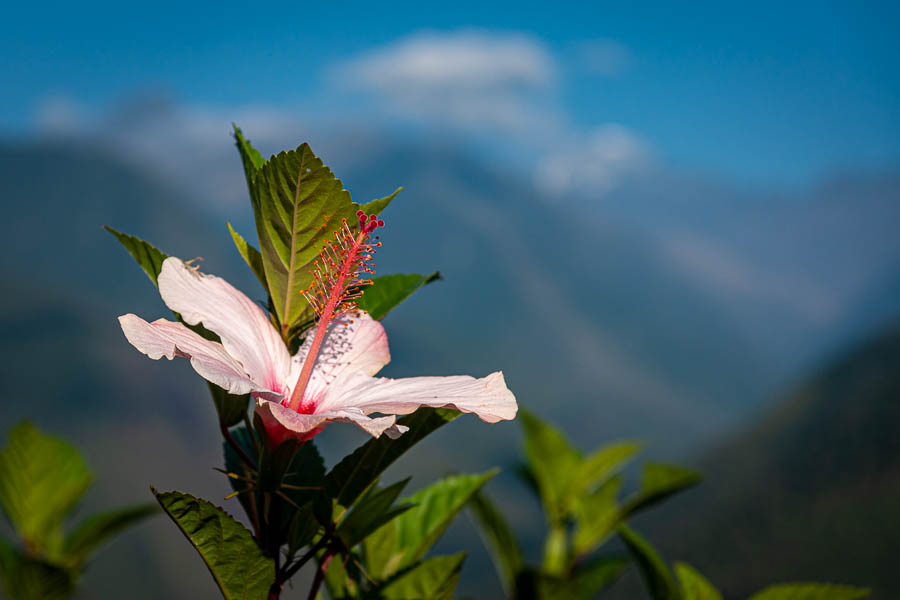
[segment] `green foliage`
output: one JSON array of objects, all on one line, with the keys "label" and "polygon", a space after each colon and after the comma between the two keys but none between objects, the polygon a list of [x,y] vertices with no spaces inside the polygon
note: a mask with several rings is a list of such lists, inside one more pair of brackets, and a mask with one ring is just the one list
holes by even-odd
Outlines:
[{"label": "green foliage", "polygon": [[396,439],[383,436],[369,441],[339,462],[328,474],[325,479],[325,488],[328,495],[336,501],[339,507],[345,510],[396,460],[409,449],[434,431],[458,417],[460,413],[456,410],[422,407],[415,412],[400,419],[398,423],[411,429]]},{"label": "green foliage", "polygon": [[33,424],[24,422],[10,430],[6,446],[0,453],[0,504],[6,517],[21,540],[21,549],[0,539],[0,574],[7,597],[15,600],[64,599],[74,594],[82,569],[90,555],[113,536],[157,511],[156,505],[140,505],[101,513],[88,517],[67,534],[62,526],[92,483],[92,476],[79,452],[65,441],[43,434]]},{"label": "green foliage", "polygon": [[785,583],[771,586],[753,595],[749,600],[855,600],[870,595],[870,590],[866,589],[847,586],[818,583]]},{"label": "green foliage", "polygon": [[519,546],[514,534],[500,511],[485,494],[479,492],[473,495],[472,500],[469,506],[472,516],[478,527],[479,532],[490,554],[501,581],[506,595],[510,597],[514,596],[516,576],[524,569],[524,563]]},{"label": "green foliage", "polygon": [[9,522],[28,546],[39,551],[57,546],[62,538],[62,524],[64,519],[76,506],[92,482],[92,477],[79,452],[65,441],[42,434],[33,424],[25,422],[18,425],[9,434],[7,445],[0,453],[0,503]]},{"label": "green foliage", "polygon": [[681,595],[682,600],[722,600],[722,595],[708,580],[691,566],[681,562],[674,563],[674,570],[680,585]]},{"label": "green foliage", "polygon": [[498,471],[494,470],[478,475],[456,475],[441,480],[404,499],[412,508],[368,537],[365,546],[366,563],[369,574],[376,578],[384,579],[422,559],[426,553],[439,538],[467,503]]},{"label": "green foliage", "polygon": [[567,577],[561,577],[543,574],[536,578],[536,590],[530,590],[524,595],[529,595],[533,592],[537,597],[543,600],[573,600],[577,599],[588,600],[594,598],[597,594],[617,581],[629,564],[628,560],[617,557],[608,557],[598,559],[579,568],[574,575]]},{"label": "green foliage", "polygon": [[632,513],[661,501],[678,492],[698,484],[702,478],[698,473],[678,466],[654,463],[646,463],[643,468],[641,488],[635,497],[629,500],[626,511]]},{"label": "green foliage", "polygon": [[366,493],[343,519],[337,529],[337,535],[347,549],[351,549],[382,526],[411,508],[412,504],[393,505],[409,481],[408,478],[384,488],[380,488],[376,485],[371,486]]},{"label": "green foliage", "polygon": [[679,591],[666,564],[650,543],[628,526],[622,525],[619,529],[619,535],[633,557],[649,590],[651,597],[655,600],[679,600]]},{"label": "green foliage", "polygon": [[198,552],[227,600],[265,600],[275,579],[274,561],[265,555],[257,545],[251,533],[241,524],[220,508],[206,501],[181,492],[158,492],[152,490],[162,507]]},{"label": "green foliage", "polygon": [[[266,287],[284,335],[295,325],[311,319],[311,311],[300,294],[312,281],[310,270],[322,243],[329,239],[345,218],[351,227],[359,227],[355,215],[358,209],[382,211],[399,192],[362,206],[353,202],[343,184],[306,143],[294,150],[280,153],[266,161],[261,161],[261,156],[242,135],[239,129],[235,128],[237,146],[243,162],[256,223]],[[249,245],[238,243],[239,249],[250,257]],[[256,273],[254,258],[246,259]]]},{"label": "green foliage", "polygon": [[104,226],[125,248],[137,262],[154,284],[158,286],[158,276],[161,270],[163,262],[168,256],[151,244],[134,236],[120,232],[109,226]]},{"label": "green foliage", "polygon": [[454,555],[433,557],[419,563],[414,567],[404,572],[392,580],[378,591],[378,597],[393,600],[425,599],[434,600],[451,600],[458,581],[466,554],[460,553]]},{"label": "green foliage", "polygon": [[364,292],[358,303],[360,308],[368,312],[373,319],[380,320],[386,316],[390,311],[425,285],[438,280],[442,278],[439,272],[436,271],[429,275],[409,274],[393,274],[373,278],[373,284],[365,287]]},{"label": "green foliage", "polygon": [[262,257],[259,251],[248,243],[238,232],[234,230],[231,224],[227,222],[227,226],[234,242],[240,254],[245,261],[259,280],[263,287],[267,289],[267,284]]}]

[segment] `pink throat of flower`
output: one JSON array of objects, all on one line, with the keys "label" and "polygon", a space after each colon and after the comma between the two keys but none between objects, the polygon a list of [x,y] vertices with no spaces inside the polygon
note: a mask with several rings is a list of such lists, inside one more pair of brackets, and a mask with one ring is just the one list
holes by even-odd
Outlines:
[{"label": "pink throat of flower", "polygon": [[319,317],[313,339],[298,379],[290,397],[289,408],[300,413],[311,414],[316,410],[316,400],[311,398],[304,401],[304,394],[330,323],[335,317],[358,309],[356,301],[362,294],[361,288],[372,283],[368,276],[374,273],[374,255],[381,244],[376,235],[373,243],[369,240],[376,229],[384,226],[384,221],[378,219],[376,214],[368,215],[360,209],[356,214],[359,221],[359,231],[354,233],[344,218],[341,228],[334,232],[334,240],[325,243],[313,265],[313,280],[310,287],[302,293]]}]

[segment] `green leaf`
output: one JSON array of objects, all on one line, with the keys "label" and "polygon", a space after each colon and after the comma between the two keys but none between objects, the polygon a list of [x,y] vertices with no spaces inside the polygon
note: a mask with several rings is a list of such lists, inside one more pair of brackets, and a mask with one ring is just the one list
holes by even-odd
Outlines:
[{"label": "green leaf", "polygon": [[458,582],[463,563],[466,557],[466,553],[459,553],[454,555],[433,557],[423,561],[411,569],[391,581],[381,589],[379,597],[392,600],[408,600],[412,599],[433,600],[451,600]]},{"label": "green leaf", "polygon": [[226,223],[234,243],[239,252],[265,289],[267,289],[267,283],[261,253],[251,245],[238,233],[234,229],[230,223]]},{"label": "green leaf", "polygon": [[366,539],[366,563],[369,574],[377,578],[385,578],[419,561],[446,530],[466,504],[498,471],[494,470],[478,475],[458,475],[445,478],[405,498],[404,502],[412,504],[412,508],[377,531]]},{"label": "green leaf", "polygon": [[674,565],[674,570],[681,587],[681,600],[722,600],[722,595],[705,577],[688,564],[677,561]]},{"label": "green leaf", "polygon": [[328,474],[325,479],[325,489],[329,496],[337,501],[340,507],[347,508],[396,460],[409,449],[428,435],[461,415],[458,411],[448,409],[421,407],[413,413],[400,419],[399,424],[409,427],[408,431],[396,439],[391,439],[386,435],[370,440],[339,462]]},{"label": "green leaf", "polygon": [[185,535],[201,556],[226,600],[265,600],[275,577],[274,561],[264,555],[247,529],[223,510],[207,501],[179,492],[157,492],[151,488],[159,503]]},{"label": "green leaf", "polygon": [[632,555],[643,577],[651,596],[655,600],[679,600],[679,591],[665,563],[650,543],[636,532],[625,525],[620,525],[618,531],[620,537]]},{"label": "green leaf", "polygon": [[678,492],[698,484],[703,479],[697,472],[674,465],[651,463],[645,463],[643,469],[641,487],[637,494],[627,502],[624,510],[627,515],[631,515],[637,511],[659,502]]},{"label": "green leaf", "polygon": [[411,508],[411,504],[405,504],[394,507],[394,503],[410,480],[407,478],[382,489],[375,486],[370,487],[367,492],[341,522],[336,531],[337,535],[342,541],[347,549],[351,549],[383,525]]},{"label": "green leaf", "polygon": [[226,428],[233,427],[242,421],[246,415],[250,398],[250,394],[240,395],[232,395],[220,387],[210,382],[207,382],[217,413],[221,421]]},{"label": "green leaf", "polygon": [[74,568],[80,568],[91,553],[110,538],[127,528],[158,512],[159,508],[154,504],[144,504],[109,511],[93,515],[82,521],[66,538],[62,547],[61,558],[67,566]]},{"label": "green leaf", "polygon": [[572,493],[578,495],[588,493],[621,470],[624,466],[643,446],[640,442],[621,442],[607,445],[603,447],[584,458],[578,469],[575,479],[575,488]]},{"label": "green leaf", "polygon": [[252,195],[252,179],[258,169],[262,168],[266,161],[262,156],[243,135],[241,130],[234,123],[233,126],[236,146],[239,152],[245,172],[245,176]]},{"label": "green leaf", "polygon": [[397,188],[394,192],[387,196],[377,199],[371,201],[362,205],[361,209],[368,214],[379,214],[389,205],[404,188],[402,186]]},{"label": "green leaf", "polygon": [[[312,312],[300,293],[312,282],[311,268],[323,242],[331,238],[334,231],[341,227],[342,220],[346,219],[352,228],[359,226],[355,213],[361,206],[351,201],[350,193],[343,188],[343,184],[311,149],[308,144],[303,144],[295,150],[280,153],[270,159],[252,173],[250,184],[262,260],[268,289],[283,332],[290,331],[294,324],[308,319]],[[384,207],[391,201],[389,196],[377,205]]]},{"label": "green leaf", "polygon": [[541,600],[572,600],[577,599],[590,600],[596,597],[599,592],[613,584],[622,574],[626,567],[630,564],[628,560],[623,558],[614,557],[598,559],[579,569],[568,577],[557,577],[545,575],[541,575],[537,578],[538,596]]},{"label": "green leaf", "polygon": [[76,589],[78,578],[76,572],[51,564],[41,560],[16,554],[8,557],[3,560],[1,578],[5,595],[12,600],[66,600],[72,597]]},{"label": "green leaf", "polygon": [[612,534],[624,515],[618,504],[617,498],[622,485],[621,475],[608,480],[593,493],[580,499],[575,509],[576,519],[576,524],[573,543],[575,556],[583,556],[593,551],[603,543]]},{"label": "green leaf", "polygon": [[551,522],[558,523],[565,519],[571,496],[570,491],[580,468],[582,459],[580,453],[572,447],[560,431],[544,422],[528,411],[520,410],[519,415],[525,434],[525,450],[530,468],[537,482],[543,505]]},{"label": "green leaf", "polygon": [[[246,478],[255,475],[243,462],[235,450],[227,441],[223,440],[223,449],[225,468],[227,472]],[[259,461],[257,447],[251,433],[243,426],[230,429],[230,434],[235,441],[257,465]],[[244,492],[248,487],[248,482],[230,477],[229,482],[234,492],[243,492],[236,496],[247,514],[252,514],[253,508],[249,492]]]},{"label": "green leaf", "polygon": [[373,284],[364,288],[364,292],[358,303],[359,307],[368,312],[373,319],[380,320],[391,310],[409,297],[420,288],[427,284],[442,278],[439,272],[436,271],[430,275],[408,274],[395,274],[373,278]]},{"label": "green leaf", "polygon": [[822,583],[784,583],[770,586],[752,596],[749,600],[856,600],[870,595],[870,589]]},{"label": "green leaf", "polygon": [[43,434],[33,424],[26,422],[18,425],[10,431],[6,447],[0,453],[0,503],[8,520],[26,542],[37,549],[58,545],[62,535],[61,527],[63,520],[75,507],[92,482],[92,477],[80,453],[71,445],[60,439]]},{"label": "green leaf", "polygon": [[137,262],[154,284],[158,285],[157,279],[162,267],[162,263],[168,256],[157,248],[149,243],[134,236],[120,232],[109,226],[104,226],[125,248]]},{"label": "green leaf", "polygon": [[475,493],[472,498],[469,507],[472,516],[478,526],[479,533],[489,552],[504,589],[506,597],[510,598],[517,597],[516,588],[516,579],[523,567],[524,563],[518,543],[511,529],[501,513],[484,493]]}]

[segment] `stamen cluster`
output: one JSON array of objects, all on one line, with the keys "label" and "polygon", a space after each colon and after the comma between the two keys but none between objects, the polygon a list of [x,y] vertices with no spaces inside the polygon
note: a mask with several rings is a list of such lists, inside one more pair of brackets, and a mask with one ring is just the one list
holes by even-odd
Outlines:
[{"label": "stamen cluster", "polygon": [[372,233],[385,223],[374,214],[368,215],[360,209],[356,214],[359,221],[359,230],[355,233],[344,218],[341,228],[334,232],[334,240],[326,242],[320,250],[318,259],[314,261],[312,270],[313,280],[309,288],[302,293],[320,318],[329,321],[337,315],[352,311],[359,308],[355,301],[362,295],[362,287],[373,283],[369,276],[374,273],[374,254],[381,245],[381,241],[371,241]]}]

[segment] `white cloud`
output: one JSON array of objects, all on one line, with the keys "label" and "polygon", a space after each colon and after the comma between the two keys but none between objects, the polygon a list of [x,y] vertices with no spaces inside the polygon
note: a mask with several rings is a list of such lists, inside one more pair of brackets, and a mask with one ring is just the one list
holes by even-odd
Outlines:
[{"label": "white cloud", "polygon": [[381,101],[383,108],[408,117],[429,120],[437,124],[482,131],[486,129],[511,133],[526,133],[558,127],[559,116],[554,97],[558,81],[558,67],[552,55],[539,40],[524,34],[466,30],[446,33],[431,32],[415,34],[337,65],[332,72],[333,80],[341,86],[373,95]]},{"label": "white cloud", "polygon": [[584,136],[576,134],[553,150],[542,160],[535,172],[535,183],[545,193],[557,197],[572,193],[580,193],[592,195],[602,195],[614,187],[625,176],[649,164],[651,158],[649,146],[631,131],[621,125],[607,124]]}]

